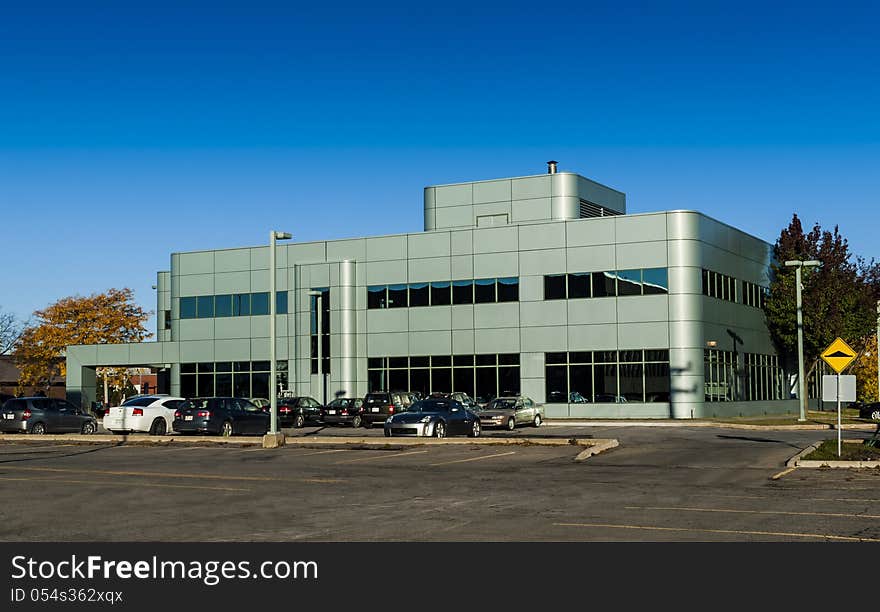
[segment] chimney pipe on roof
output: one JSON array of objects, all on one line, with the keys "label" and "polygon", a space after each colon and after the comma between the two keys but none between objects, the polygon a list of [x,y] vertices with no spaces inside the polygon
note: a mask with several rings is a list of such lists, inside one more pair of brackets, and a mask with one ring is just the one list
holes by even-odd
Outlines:
[{"label": "chimney pipe on roof", "polygon": [[557,165],[558,161],[552,160],[547,162],[548,168],[548,174],[553,174],[557,173]]}]

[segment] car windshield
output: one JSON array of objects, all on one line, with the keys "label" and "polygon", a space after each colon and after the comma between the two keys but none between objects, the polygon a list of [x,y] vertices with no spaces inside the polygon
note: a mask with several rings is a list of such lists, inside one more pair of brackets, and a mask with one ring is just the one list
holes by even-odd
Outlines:
[{"label": "car windshield", "polygon": [[492,410],[514,409],[516,405],[516,400],[512,399],[495,399],[490,402],[485,409]]},{"label": "car windshield", "polygon": [[408,408],[408,412],[429,413],[444,412],[448,412],[455,402],[444,400],[431,399],[427,400],[422,400],[415,403]]}]

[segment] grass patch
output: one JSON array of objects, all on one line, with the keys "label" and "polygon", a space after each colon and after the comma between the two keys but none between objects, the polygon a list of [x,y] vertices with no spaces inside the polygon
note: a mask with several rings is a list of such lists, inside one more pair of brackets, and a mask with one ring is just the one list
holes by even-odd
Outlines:
[{"label": "grass patch", "polygon": [[[800,414],[732,417],[719,417],[702,419],[708,421],[722,423],[774,426],[783,425],[837,425],[837,415],[836,411],[807,411],[804,422],[798,421]],[[877,421],[859,418],[857,409],[842,409],[841,423],[845,425],[850,424],[876,424]]]},{"label": "grass patch", "polygon": [[805,460],[817,460],[821,461],[828,460],[853,461],[880,461],[880,446],[867,445],[867,441],[860,443],[843,443],[841,449],[841,456],[838,458],[837,449],[837,440],[826,440],[815,450],[807,456],[801,458]]}]

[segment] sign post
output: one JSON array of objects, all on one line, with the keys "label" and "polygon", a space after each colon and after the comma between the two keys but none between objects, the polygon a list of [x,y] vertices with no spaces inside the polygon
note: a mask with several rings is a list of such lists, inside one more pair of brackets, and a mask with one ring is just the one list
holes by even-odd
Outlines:
[{"label": "sign post", "polygon": [[[838,421],[837,425],[838,437],[838,457],[842,455],[841,418],[841,401],[855,401],[856,397],[855,390],[855,376],[841,376],[841,372],[852,363],[856,356],[856,352],[842,339],[838,337],[826,348],[820,356],[836,372],[836,376],[823,376],[823,401],[837,401],[837,413]],[[833,398],[829,392],[831,387],[834,391]]]}]

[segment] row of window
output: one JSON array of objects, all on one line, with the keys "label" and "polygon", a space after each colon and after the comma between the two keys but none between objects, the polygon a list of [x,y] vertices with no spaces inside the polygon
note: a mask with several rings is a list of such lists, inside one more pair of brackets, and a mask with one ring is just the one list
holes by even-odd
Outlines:
[{"label": "row of window", "polygon": [[[181,363],[180,396],[188,398],[195,397],[230,396],[248,398],[256,397],[269,399],[270,361],[238,361],[236,362],[217,362]],[[278,389],[286,389],[288,384],[288,361],[278,361],[276,366]]]},{"label": "row of window", "polygon": [[464,392],[471,396],[486,399],[502,395],[517,395],[520,391],[520,377],[519,354],[486,354],[482,355],[452,355],[369,358],[368,363],[369,391],[394,390],[418,391],[426,395],[435,392]]},{"label": "row of window", "polygon": [[544,300],[609,297],[660,294],[668,294],[668,272],[666,268],[651,268],[613,271],[544,275]]},{"label": "row of window", "polygon": [[785,398],[784,382],[785,378],[783,369],[779,365],[779,356],[749,353],[743,353],[741,363],[736,352],[709,349],[704,352],[704,399],[709,402],[730,401],[758,401],[779,400]]},{"label": "row of window", "polygon": [[546,402],[551,403],[599,403],[670,402],[669,351],[660,349],[645,350],[556,352],[545,354],[545,366]]},{"label": "row of window", "polygon": [[514,302],[519,300],[519,279],[515,277],[446,281],[402,284],[368,286],[367,308],[371,309],[412,307],[507,302]]},{"label": "row of window", "polygon": [[[758,308],[762,308],[768,289],[745,280],[740,283],[733,277],[709,270],[702,269],[702,291],[703,295]],[[740,287],[738,296],[738,284]]]},{"label": "row of window", "polygon": [[[210,318],[219,317],[262,315],[269,315],[269,292],[259,292],[255,293],[233,294],[180,297],[180,319]],[[288,291],[276,292],[276,314],[288,314]]]}]

